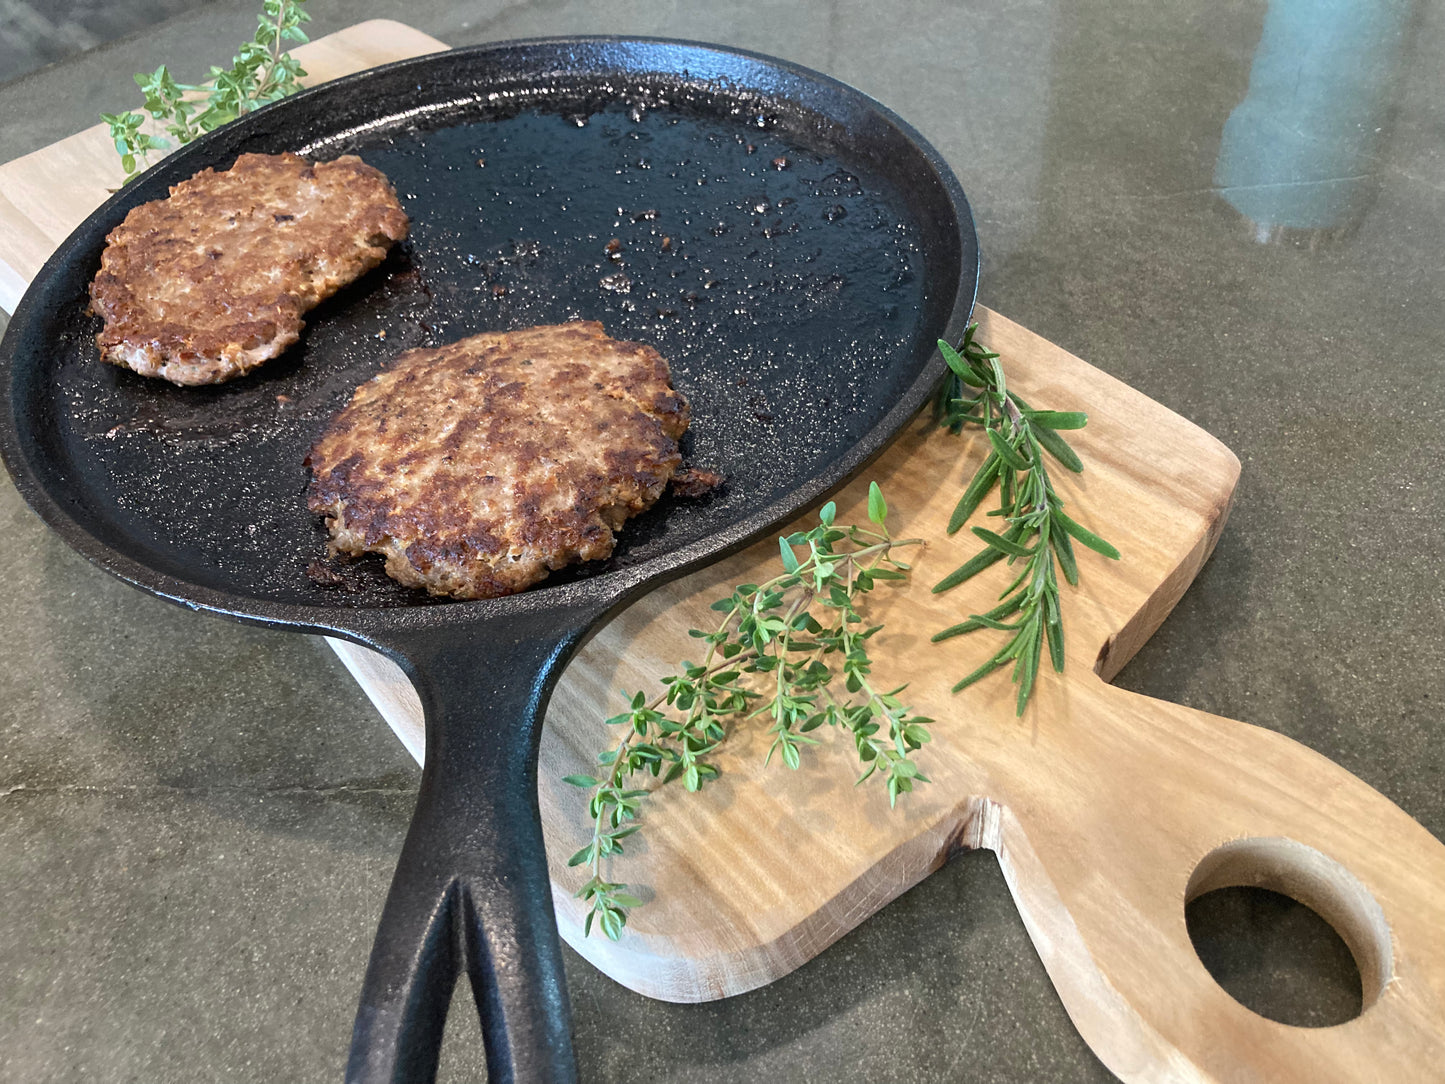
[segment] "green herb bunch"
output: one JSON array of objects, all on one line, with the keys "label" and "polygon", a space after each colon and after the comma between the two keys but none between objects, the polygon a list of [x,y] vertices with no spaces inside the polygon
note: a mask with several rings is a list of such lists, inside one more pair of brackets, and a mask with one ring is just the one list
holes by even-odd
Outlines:
[{"label": "green herb bunch", "polygon": [[[309,38],[301,28],[311,17],[302,9],[306,0],[265,0],[254,38],[242,44],[229,69],[212,67],[206,85],[178,84],[164,64],[150,74],[135,74],[134,79],[144,96],[146,112],[179,144],[186,143],[254,109],[301,89],[297,79],[307,74],[285,49],[285,42],[305,43]],[[115,114],[101,113],[102,120],[106,122],[129,181],[148,164],[149,151],[170,149],[171,140],[141,131],[146,117],[135,111]]]},{"label": "green herb bunch", "polygon": [[1034,688],[1045,643],[1054,670],[1064,670],[1064,637],[1059,598],[1059,571],[1071,586],[1079,580],[1073,540],[1113,560],[1119,557],[1117,549],[1067,516],[1048,474],[1044,452],[1070,471],[1082,472],[1083,464],[1058,431],[1081,429],[1088,422],[1085,413],[1036,410],[1008,389],[998,355],[975,342],[977,324],[972,324],[957,350],[940,339],[938,346],[950,370],[934,404],[937,422],[957,435],[968,424],[983,425],[991,449],[949,518],[948,534],[956,534],[997,484],[1001,503],[987,515],[1002,518],[1001,531],[971,528],[986,548],[934,586],[934,593],[950,590],[1002,559],[1023,567],[994,607],[934,635],[934,642],[985,628],[1008,633],[1007,641],[992,657],[953,686],[956,693],[1012,661],[1012,680],[1018,685],[1016,709],[1021,716]]},{"label": "green herb bunch", "polygon": [[730,722],[763,716],[771,720],[767,763],[776,755],[789,769],[801,766],[803,747],[818,743],[811,733],[826,724],[849,735],[862,769],[858,783],[875,776],[885,783],[890,805],[925,779],[911,755],[930,740],[929,719],[912,714],[899,698],[903,688],[882,691],[873,683],[867,642],[881,626],[865,626],[858,603],[879,581],[903,579],[909,566],[895,556],[896,548],[919,544],[920,539],[893,540],[885,527],[887,505],[876,483],[869,489],[869,527],[837,525],[832,501],[820,510],[818,527],[779,538],[782,573],[761,584],[742,584],[711,606],[721,617],[712,631],[689,630],[706,648],[700,662],[683,661],[679,673],[661,679],[665,690],[649,699],[642,691],[631,695],[629,709],[606,722],[623,730],[619,742],[596,757],[602,776],[571,775],[566,782],[592,791],[589,806],[594,838],[568,860],[571,866],[586,865],[592,876],[576,894],[589,904],[583,935],[596,923],[613,941],[619,939],[630,909],[641,904],[624,886],[601,877],[602,860],[623,853],[623,840],[639,831],[638,811],[650,790],[632,785],[635,776],[650,775],[667,783],[681,778],[687,791],[696,791],[719,773],[709,759],[727,737]]}]

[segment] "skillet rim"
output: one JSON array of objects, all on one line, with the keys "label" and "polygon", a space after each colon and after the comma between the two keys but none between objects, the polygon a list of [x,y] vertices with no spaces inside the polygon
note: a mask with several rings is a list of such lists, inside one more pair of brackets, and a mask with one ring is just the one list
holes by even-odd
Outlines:
[{"label": "skillet rim", "polygon": [[[0,420],[0,455],[25,503],[74,550],[105,571],[146,592],[189,609],[208,612],[267,627],[319,632],[373,645],[389,631],[467,627],[529,615],[586,613],[589,625],[651,589],[732,554],[791,519],[856,476],[884,451],[928,400],[947,367],[936,347],[886,414],[834,463],[714,534],[626,567],[567,583],[545,585],[498,599],[454,600],[432,605],[360,606],[278,601],[206,586],[161,571],[105,543],[73,517],[40,478],[27,445],[16,399],[17,353],[23,340],[32,354],[44,300],[61,271],[95,245],[93,234],[105,222],[107,233],[139,199],[140,187],[126,186],[102,203],[61,243],[33,279],[16,308],[0,346],[0,390],[6,405]],[[750,50],[687,39],[623,35],[565,35],[494,41],[412,57],[339,77],[265,106],[177,150],[141,175],[152,183],[168,174],[178,181],[219,160],[282,113],[402,71],[509,51],[578,48],[627,51],[665,50],[749,61],[765,72],[786,77],[808,89],[850,100],[896,130],[932,171],[956,217],[960,275],[942,338],[960,338],[975,307],[981,262],[971,207],[951,168],[926,138],[885,104],[847,83],[799,64]],[[737,88],[809,109],[793,87],[783,96],[750,82]],[[637,74],[659,74],[685,80],[690,74],[685,62],[670,67],[633,65]]]}]

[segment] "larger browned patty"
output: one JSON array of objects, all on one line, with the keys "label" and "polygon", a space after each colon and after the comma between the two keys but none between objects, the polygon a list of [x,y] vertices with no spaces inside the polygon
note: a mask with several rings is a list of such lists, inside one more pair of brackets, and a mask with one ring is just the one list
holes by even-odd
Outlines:
[{"label": "larger browned patty", "polygon": [[384,554],[388,574],[404,584],[459,598],[491,598],[519,591],[572,562],[606,558],[613,552],[615,531],[658,499],[681,462],[677,442],[689,424],[689,404],[671,387],[668,363],[650,346],[611,339],[596,322],[577,322],[479,335],[442,347],[407,351],[381,374],[360,387],[314,446],[307,459],[313,473],[308,507],[327,517],[334,552]]},{"label": "larger browned patty", "polygon": [[351,155],[318,164],[286,152],[280,155],[243,154],[226,172],[208,169],[173,187],[169,198],[136,206],[109,236],[91,292],[92,310],[106,321],[96,340],[106,361],[183,385],[216,384],[247,372],[294,344],[305,324],[301,315],[382,261],[389,247],[407,235],[409,222],[384,174]]}]

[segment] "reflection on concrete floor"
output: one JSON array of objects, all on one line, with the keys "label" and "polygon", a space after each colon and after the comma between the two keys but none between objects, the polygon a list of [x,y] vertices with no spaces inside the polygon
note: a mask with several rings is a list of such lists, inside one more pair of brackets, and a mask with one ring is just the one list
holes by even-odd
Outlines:
[{"label": "reflection on concrete floor", "polygon": [[1361,219],[1373,197],[1379,150],[1386,137],[1413,0],[1274,0],[1269,5],[1245,97],[1225,123],[1214,178],[1219,194],[1252,224],[1257,241],[1302,240],[1325,243],[1344,234]]}]

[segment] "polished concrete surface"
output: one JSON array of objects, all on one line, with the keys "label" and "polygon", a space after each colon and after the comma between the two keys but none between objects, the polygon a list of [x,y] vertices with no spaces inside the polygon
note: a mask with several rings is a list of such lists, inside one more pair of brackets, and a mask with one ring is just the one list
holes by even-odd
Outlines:
[{"label": "polished concrete surface", "polygon": [[200,5],[188,0],[0,0],[0,85],[36,69],[132,33],[138,32]]},{"label": "polished concrete surface", "polygon": [[[1285,732],[1342,764],[1445,838],[1442,524],[1445,398],[1445,66],[1445,5],[1362,2],[1329,6],[1334,22],[1301,18],[1297,3],[1161,4],[811,0],[786,4],[697,2],[360,3],[314,0],[317,33],[379,14],[403,19],[453,44],[558,33],[642,33],[716,41],[780,55],[860,86],[918,126],[955,168],[974,205],[985,256],[980,300],[1120,377],[1221,437],[1245,464],[1234,512],[1214,557],[1175,613],[1118,680],[1124,687]],[[366,956],[418,772],[326,648],[313,640],[232,625],[155,602],[92,569],[51,535],[0,482],[0,534],[10,566],[0,601],[0,1080],[64,1081],[324,1080],[338,1077]],[[625,991],[568,954],[583,1077],[601,1081],[839,1080],[1073,1082],[1112,1079],[1074,1032],[1022,928],[992,856],[974,853],[948,866],[795,974],[752,994],[700,1007],[657,1004]],[[0,87],[0,161],[39,147],[132,98],[131,73],[167,62],[224,60],[255,23],[252,4],[223,2]],[[1241,895],[1206,903],[1192,916],[1202,951],[1246,1000],[1282,1018],[1321,1023],[1351,1012],[1359,991],[1347,961],[1300,907]],[[468,1012],[450,1020],[442,1079],[477,1079],[483,1054]]]}]

